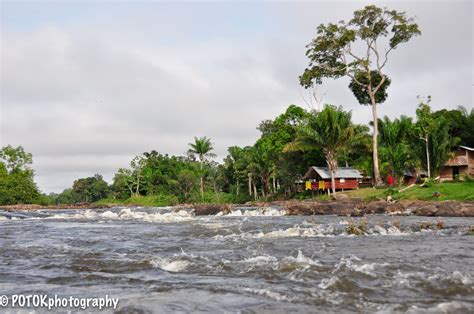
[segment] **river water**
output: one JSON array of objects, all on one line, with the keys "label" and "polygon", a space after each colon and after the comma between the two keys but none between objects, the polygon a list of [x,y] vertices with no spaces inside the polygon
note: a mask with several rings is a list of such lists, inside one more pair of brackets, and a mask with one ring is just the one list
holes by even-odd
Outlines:
[{"label": "river water", "polygon": [[436,224],[436,218],[377,215],[367,217],[367,235],[359,236],[348,235],[346,231],[352,218],[333,216],[285,216],[285,212],[276,208],[254,209],[236,209],[230,215],[194,217],[192,211],[169,208],[137,208],[98,210],[51,210],[9,213],[0,210],[0,295],[41,294],[81,297],[101,297],[107,295],[120,299],[116,313],[218,312],[318,312],[331,313],[352,312],[465,313],[474,311],[474,235],[470,235],[469,228],[474,225],[474,218],[443,218],[443,229],[419,230],[420,223]]}]

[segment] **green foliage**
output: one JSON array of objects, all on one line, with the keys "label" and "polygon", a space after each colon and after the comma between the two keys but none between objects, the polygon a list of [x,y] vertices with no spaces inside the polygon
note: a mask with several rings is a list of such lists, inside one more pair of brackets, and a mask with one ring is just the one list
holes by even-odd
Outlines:
[{"label": "green foliage", "polygon": [[381,8],[373,5],[369,5],[360,10],[355,11],[352,19],[347,22],[341,21],[337,24],[319,24],[316,36],[307,47],[306,55],[309,60],[309,65],[300,77],[300,84],[306,88],[310,88],[317,84],[321,84],[323,79],[330,78],[336,79],[345,76],[351,79],[350,87],[357,99],[363,104],[371,103],[374,125],[373,150],[373,173],[376,185],[381,185],[378,160],[377,125],[378,120],[376,107],[377,103],[383,102],[387,98],[386,90],[390,82],[387,75],[383,74],[390,52],[401,44],[407,42],[414,36],[421,34],[416,23],[403,12]]},{"label": "green foliage", "polygon": [[206,160],[206,157],[212,158],[216,156],[215,154],[211,152],[214,149],[210,139],[206,137],[200,137],[202,138],[194,137],[194,143],[187,144],[191,147],[188,151],[188,155],[192,158],[196,158],[197,157],[200,163],[200,184],[201,196],[203,202],[204,200],[204,164]]},{"label": "green foliage", "polygon": [[401,115],[400,119],[395,119],[392,121],[386,116],[383,120],[379,120],[379,126],[380,150],[381,156],[388,164],[388,172],[397,180],[400,186],[405,170],[410,169],[416,166],[417,157],[411,146],[411,139],[413,132],[413,124],[411,119]]},{"label": "green foliage", "polygon": [[[338,108],[327,104],[322,111],[318,113],[314,112],[308,115],[307,119],[298,129],[295,140],[286,146],[287,151],[303,150],[304,151],[313,150],[318,147],[323,150],[327,164],[332,176],[333,176],[338,166],[338,156],[349,143],[353,137],[354,132],[354,128],[351,121],[351,113],[343,111],[342,108]],[[333,197],[335,197],[335,189],[333,185]]]},{"label": "green foliage", "polygon": [[32,171],[30,167],[33,161],[32,158],[32,154],[25,152],[22,146],[19,146],[15,148],[10,145],[3,147],[0,151],[0,160],[2,160],[7,170],[11,173]]},{"label": "green foliage", "polygon": [[54,202],[54,203],[59,204],[72,204],[76,201],[75,200],[73,196],[73,189],[71,188],[67,189],[66,188],[63,192],[58,195],[57,196]]},{"label": "green foliage", "polygon": [[94,202],[106,197],[109,192],[109,188],[107,182],[104,181],[101,175],[96,174],[92,177],[82,178],[74,181],[71,193],[72,200],[75,202]]},{"label": "green foliage", "polygon": [[125,204],[136,205],[146,206],[153,207],[172,206],[179,203],[179,199],[174,195],[162,194],[152,195],[145,196],[135,195],[125,201]]},{"label": "green foliage", "polygon": [[25,152],[21,145],[15,148],[9,145],[0,149],[0,205],[15,204],[26,204],[44,202],[44,200],[39,191],[34,181],[34,172],[30,167],[33,161],[32,158],[32,154]]},{"label": "green foliage", "polygon": [[449,135],[449,125],[447,120],[442,117],[435,120],[435,126],[432,131],[429,135],[430,143],[430,151],[431,163],[433,170],[433,176],[437,176],[437,174],[442,165],[451,157],[451,152],[453,148],[458,142],[458,138],[454,138]]},{"label": "green foliage", "polygon": [[[356,80],[356,76],[365,75],[366,79],[376,69],[379,76],[384,77],[381,72],[387,61],[387,57],[390,51],[397,48],[400,44],[409,41],[412,37],[420,34],[417,24],[413,23],[412,19],[407,17],[405,13],[369,5],[361,10],[355,11],[352,19],[347,22],[341,21],[337,24],[330,23],[326,25],[320,24],[317,28],[316,36],[307,47],[306,55],[310,60],[309,66],[300,77],[300,84],[307,88],[315,84],[321,84],[323,78],[337,78],[347,75]],[[375,43],[381,42],[383,38],[388,39],[388,46],[383,54]],[[361,44],[366,47],[368,53],[356,55],[353,48]],[[368,80],[372,90],[376,92],[376,88],[382,81]],[[369,69],[370,65],[375,65],[375,69]]]},{"label": "green foliage", "polygon": [[198,177],[193,171],[185,169],[181,171],[178,175],[177,184],[177,188],[181,195],[180,199],[183,203],[188,201],[190,197],[192,192],[196,190],[196,188],[198,185]]},{"label": "green foliage", "polygon": [[455,145],[459,143],[460,139],[450,133],[455,122],[451,121],[449,117],[457,116],[452,114],[445,116],[433,113],[429,104],[431,100],[430,96],[426,102],[421,100],[416,112],[417,116],[417,121],[415,128],[419,137],[424,143],[426,153],[421,155],[421,159],[426,166],[431,169],[432,177],[436,177],[439,170],[443,165],[451,156],[451,152]]},{"label": "green foliage", "polygon": [[206,157],[211,157],[209,158],[215,157],[215,154],[210,152],[214,149],[210,139],[206,137],[200,137],[202,138],[195,137],[194,139],[194,143],[191,143],[187,144],[191,147],[188,151],[188,155],[192,157],[197,157],[200,162],[202,163],[204,162]]},{"label": "green foliage", "polygon": [[382,82],[382,75],[380,75],[378,71],[373,70],[369,72],[370,74],[370,78],[367,74],[367,72],[362,71],[358,71],[354,74],[354,78],[352,78],[349,87],[352,92],[360,104],[365,105],[371,104],[371,100],[368,91],[367,86],[377,86],[382,83],[378,89],[374,95],[376,104],[380,104],[384,102],[388,96],[387,92],[387,88],[390,86],[391,82],[387,75],[384,75],[384,81]]},{"label": "green foliage", "polygon": [[449,133],[452,138],[459,138],[459,145],[464,145],[470,147],[474,147],[474,132],[471,131],[474,130],[474,107],[470,112],[464,107],[460,106],[458,109],[450,110],[444,109],[437,111],[432,114],[435,119],[442,117],[448,121],[449,127]]}]

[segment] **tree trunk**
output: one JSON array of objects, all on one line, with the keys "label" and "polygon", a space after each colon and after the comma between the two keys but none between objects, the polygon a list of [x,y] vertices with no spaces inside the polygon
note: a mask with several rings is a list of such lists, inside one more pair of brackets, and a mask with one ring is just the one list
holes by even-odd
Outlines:
[{"label": "tree trunk", "polygon": [[328,151],[325,152],[326,161],[328,166],[328,168],[331,174],[331,188],[333,196],[332,195],[333,199],[336,199],[336,194],[335,177],[337,166],[337,160],[334,152],[328,150]]},{"label": "tree trunk", "polygon": [[236,183],[237,186],[236,187],[236,195],[239,196],[239,180],[237,176]]},{"label": "tree trunk", "polygon": [[253,188],[255,200],[256,202],[258,197],[256,185],[254,181],[253,184]]},{"label": "tree trunk", "polygon": [[373,120],[374,127],[373,128],[373,166],[374,182],[376,187],[382,186],[383,184],[379,173],[378,150],[378,118],[375,100],[375,95],[372,95],[371,91],[369,91],[370,96],[372,104]]},{"label": "tree trunk", "polygon": [[431,178],[430,160],[429,147],[428,136],[426,133],[425,140],[426,153],[427,163],[427,172],[428,178]]},{"label": "tree trunk", "polygon": [[276,179],[274,174],[272,178],[273,182],[272,181],[273,185],[273,192],[275,195],[277,190],[276,185]]},{"label": "tree trunk", "polygon": [[203,162],[201,159],[200,168],[201,172],[200,181],[200,189],[202,201],[204,201],[204,188],[203,183],[204,185],[202,170],[203,172]]},{"label": "tree trunk", "polygon": [[248,181],[249,195],[252,196],[252,182],[251,173],[248,173]]},{"label": "tree trunk", "polygon": [[331,182],[332,196],[334,200],[336,199],[336,195],[335,178],[335,170],[331,170]]},{"label": "tree trunk", "polygon": [[135,194],[138,196],[139,195],[139,191],[140,179],[139,175],[137,175],[137,185]]}]

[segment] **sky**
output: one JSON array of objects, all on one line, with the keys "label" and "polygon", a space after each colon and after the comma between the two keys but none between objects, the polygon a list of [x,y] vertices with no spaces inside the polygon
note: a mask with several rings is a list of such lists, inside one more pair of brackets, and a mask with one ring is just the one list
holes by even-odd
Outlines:
[{"label": "sky", "polygon": [[[419,23],[422,34],[392,52],[385,70],[392,80],[387,101],[378,107],[379,116],[397,117],[402,114],[414,117],[419,96],[432,95],[432,109],[455,108],[461,105],[470,110],[473,106],[473,6],[471,1],[265,1],[164,2],[160,1],[0,1],[0,146],[21,145],[33,155],[36,182],[43,192],[59,192],[71,186],[75,179],[100,173],[110,182],[117,168],[127,167],[133,157],[147,151],[184,155],[195,136],[206,136],[212,139],[218,161],[225,157],[227,148],[234,145],[252,145],[259,136],[257,126],[263,119],[273,119],[293,103],[308,110],[309,93],[300,86],[298,78],[308,64],[305,47],[315,35],[315,29],[318,24],[350,19],[353,11],[374,4],[405,12]],[[371,108],[359,105],[347,86],[348,79],[327,80],[316,90],[322,102],[341,106],[352,111],[354,122],[367,124],[372,119]]]}]

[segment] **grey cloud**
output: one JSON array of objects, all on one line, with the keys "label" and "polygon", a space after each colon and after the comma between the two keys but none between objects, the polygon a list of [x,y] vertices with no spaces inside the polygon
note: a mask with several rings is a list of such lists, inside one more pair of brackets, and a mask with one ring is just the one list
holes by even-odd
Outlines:
[{"label": "grey cloud", "polygon": [[[127,166],[132,156],[154,149],[163,153],[184,155],[193,137],[206,135],[213,140],[219,159],[225,156],[228,145],[252,145],[258,136],[257,126],[261,120],[276,117],[291,103],[306,107],[301,97],[302,89],[298,84],[298,77],[306,66],[305,46],[314,35],[314,28],[320,23],[349,18],[353,10],[361,7],[365,2],[303,2],[299,3],[265,3],[266,29],[231,34],[232,26],[223,31],[214,28],[211,36],[201,36],[191,28],[204,29],[210,26],[198,26],[204,18],[185,9],[147,12],[138,5],[121,19],[108,17],[103,11],[93,16],[86,16],[83,25],[77,18],[74,25],[41,25],[31,31],[17,32],[2,32],[1,81],[1,144],[22,145],[33,153],[39,186],[44,191],[59,191],[69,186],[76,177],[101,173],[110,181],[116,168]],[[472,74],[467,69],[472,68],[472,6],[470,2],[422,2],[381,3],[417,16],[424,34],[393,53],[387,69],[392,81],[387,102],[379,107],[380,115],[397,116],[401,114],[413,115],[417,103],[416,96],[432,94],[434,108],[472,106]],[[355,122],[366,123],[372,119],[369,108],[359,105],[348,89],[348,79],[326,82],[320,89],[325,101],[352,110]],[[166,15],[171,11],[179,16]]]}]

